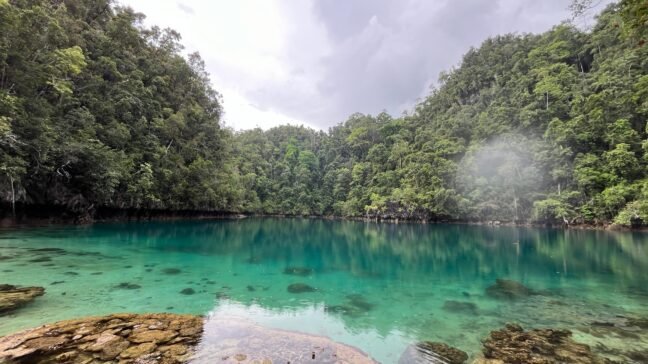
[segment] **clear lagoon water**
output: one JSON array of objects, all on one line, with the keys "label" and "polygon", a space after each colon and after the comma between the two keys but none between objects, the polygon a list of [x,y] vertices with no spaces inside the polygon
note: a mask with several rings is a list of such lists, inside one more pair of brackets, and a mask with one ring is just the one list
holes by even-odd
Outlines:
[{"label": "clear lagoon water", "polygon": [[[442,341],[474,355],[480,351],[480,340],[508,322],[517,322],[526,328],[551,327],[572,329],[575,339],[589,344],[596,350],[613,358],[621,350],[648,350],[648,334],[645,329],[616,330],[628,317],[648,318],[648,233],[429,224],[387,224],[309,219],[250,218],[239,220],[168,221],[26,228],[0,230],[0,283],[44,286],[46,294],[24,308],[0,318],[0,335],[63,319],[118,312],[170,312],[241,318],[269,327],[321,335],[357,347],[383,363],[395,363],[408,346],[420,340]],[[484,291],[499,278],[515,280],[542,294],[506,301],[489,296]],[[314,288],[309,292],[289,292],[288,285],[302,283]]]}]

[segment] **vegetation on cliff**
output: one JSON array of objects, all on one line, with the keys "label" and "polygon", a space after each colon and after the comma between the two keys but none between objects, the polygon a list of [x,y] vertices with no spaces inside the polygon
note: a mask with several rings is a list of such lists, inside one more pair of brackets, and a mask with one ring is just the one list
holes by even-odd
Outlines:
[{"label": "vegetation on cliff", "polygon": [[623,1],[604,10],[591,32],[582,32],[566,22],[540,35],[506,35],[488,39],[477,49],[469,50],[459,67],[441,75],[440,85],[418,104],[411,115],[395,118],[383,113],[376,116],[357,114],[325,133],[298,127],[285,126],[267,131],[255,130],[235,134],[237,163],[247,187],[254,191],[246,209],[268,213],[341,215],[346,216],[381,216],[394,218],[540,221],[582,223],[615,222],[626,226],[648,223],[648,123],[648,48],[646,44],[646,4],[639,1]]}]

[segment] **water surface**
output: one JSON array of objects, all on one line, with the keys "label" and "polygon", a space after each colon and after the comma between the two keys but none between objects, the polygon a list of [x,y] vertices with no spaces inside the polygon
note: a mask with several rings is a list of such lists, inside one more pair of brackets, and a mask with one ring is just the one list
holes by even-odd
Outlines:
[{"label": "water surface", "polygon": [[[105,224],[1,230],[0,235],[0,283],[44,286],[47,293],[28,306],[0,319],[0,335],[62,319],[118,312],[167,312],[201,314],[213,317],[239,317],[269,327],[322,335],[357,347],[385,363],[396,362],[408,345],[420,340],[444,341],[473,355],[480,350],[480,340],[507,322],[518,322],[526,328],[556,327],[573,329],[576,340],[587,342],[600,352],[613,357],[625,350],[648,350],[648,334],[642,329],[616,330],[626,319],[648,317],[648,234],[640,233],[454,225],[386,224],[324,220],[255,218],[232,221],[189,221]],[[517,280],[540,294],[512,300],[491,297],[484,292],[498,278]]]}]

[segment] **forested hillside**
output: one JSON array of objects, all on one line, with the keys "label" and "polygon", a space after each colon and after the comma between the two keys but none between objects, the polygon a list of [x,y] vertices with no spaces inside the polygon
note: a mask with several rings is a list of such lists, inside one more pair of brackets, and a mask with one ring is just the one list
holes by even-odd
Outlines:
[{"label": "forested hillside", "polygon": [[17,201],[30,204],[61,205],[74,212],[91,214],[96,206],[157,208],[228,209],[230,194],[223,186],[224,133],[219,126],[221,106],[218,94],[212,89],[201,58],[195,53],[185,59],[180,54],[179,34],[170,29],[144,28],[141,23],[143,16],[127,8],[118,8],[109,0],[96,1],[82,0],[52,1],[0,0],[0,191],[5,202]]},{"label": "forested hillside", "polygon": [[479,48],[468,50],[459,66],[441,75],[439,85],[408,115],[396,118],[383,113],[376,116],[357,114],[326,132],[292,126],[236,132],[220,127],[221,104],[198,55],[181,56],[180,36],[173,30],[143,27],[141,15],[108,1],[71,0],[61,1],[0,0],[0,196],[6,205],[58,205],[76,213],[90,215],[98,207],[177,210],[184,209],[275,214],[355,216],[424,220],[458,219],[590,223],[614,222],[625,225],[648,224],[648,59],[646,2],[638,0],[624,0],[602,12],[594,28],[586,32],[564,23],[541,35],[505,35],[486,40]]},{"label": "forested hillside", "polygon": [[265,132],[254,130],[236,134],[238,163],[246,185],[255,192],[248,201],[247,209],[267,213],[338,215],[418,219],[512,220],[581,223],[615,222],[626,225],[648,223],[648,124],[648,48],[645,44],[647,4],[640,1],[624,1],[601,14],[595,27],[589,32],[582,32],[568,24],[559,25],[547,33],[536,35],[504,35],[487,40],[477,49],[468,50],[459,67],[441,75],[441,84],[408,116],[393,118],[386,114],[375,116],[356,114],[324,134],[298,127],[281,127]]}]

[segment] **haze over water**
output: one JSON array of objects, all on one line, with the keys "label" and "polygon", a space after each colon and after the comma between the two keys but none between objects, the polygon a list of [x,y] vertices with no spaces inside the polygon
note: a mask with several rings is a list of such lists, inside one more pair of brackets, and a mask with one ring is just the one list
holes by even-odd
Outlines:
[{"label": "haze over water", "polygon": [[[646,333],[641,331],[629,338],[614,332],[601,332],[602,323],[617,325],[625,317],[648,317],[648,234],[642,233],[453,225],[385,224],[307,219],[254,218],[232,221],[187,221],[107,224],[0,230],[0,283],[43,286],[47,293],[26,307],[0,318],[0,335],[62,319],[118,312],[169,312],[208,315],[213,318],[241,318],[269,327],[319,334],[359,348],[383,363],[396,362],[407,346],[421,340],[442,341],[475,355],[480,349],[480,340],[507,322],[517,322],[526,328],[546,327],[567,328],[574,332],[574,337],[598,350],[631,347],[647,349]],[[503,299],[490,296],[485,292],[498,278],[511,279],[522,283],[538,294],[516,299]]]}]

